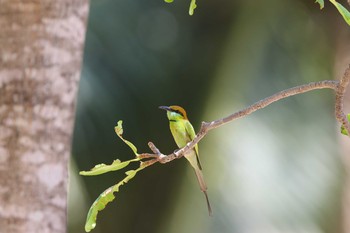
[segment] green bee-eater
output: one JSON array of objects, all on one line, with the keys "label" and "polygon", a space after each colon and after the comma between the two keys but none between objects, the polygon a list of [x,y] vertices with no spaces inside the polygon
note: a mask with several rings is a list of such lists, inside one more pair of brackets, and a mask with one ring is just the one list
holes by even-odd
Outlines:
[{"label": "green bee-eater", "polygon": [[[185,147],[187,143],[193,140],[196,134],[192,125],[188,119],[186,112],[182,107],[178,106],[160,106],[159,108],[167,111],[167,116],[169,120],[170,128],[171,132],[176,143],[179,148]],[[202,169],[199,158],[198,149],[198,144],[193,149],[184,155],[184,156],[190,163],[192,167],[193,167],[199,183],[201,191],[204,193],[206,198],[209,214],[211,216],[212,212],[210,204],[207,193],[207,187],[203,176]]]}]

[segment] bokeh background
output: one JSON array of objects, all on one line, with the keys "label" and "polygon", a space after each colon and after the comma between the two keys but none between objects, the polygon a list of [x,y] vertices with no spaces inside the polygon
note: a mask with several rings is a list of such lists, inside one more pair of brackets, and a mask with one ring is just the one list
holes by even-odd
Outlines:
[{"label": "bokeh background", "polygon": [[[140,152],[148,152],[147,142],[152,141],[165,153],[171,153],[176,147],[169,130],[165,113],[157,106],[178,104],[185,108],[194,127],[198,130],[201,122],[221,118],[278,91],[309,82],[340,77],[350,60],[350,30],[331,4],[327,2],[323,11],[311,0],[280,1],[198,0],[194,16],[188,16],[189,1],[177,0],[171,5],[159,0],[91,0],[83,68],[79,92],[70,174],[68,232],[73,233],[84,232],[84,224],[88,208],[103,190],[124,178],[124,170],[93,177],[82,177],[77,174],[81,170],[87,170],[100,163],[110,164],[114,159],[126,160],[133,158],[133,153],[113,132],[118,120],[123,120],[124,136],[135,144]],[[180,233],[327,233],[342,232],[347,220],[343,190],[347,187],[344,157],[348,154],[333,113],[334,93],[326,89],[303,94],[280,101],[249,116],[212,131],[200,144],[200,153],[214,215],[208,218],[205,201],[190,165],[183,158],[164,165],[158,164],[144,170],[126,185],[122,186],[114,201],[99,214],[95,233]]]}]

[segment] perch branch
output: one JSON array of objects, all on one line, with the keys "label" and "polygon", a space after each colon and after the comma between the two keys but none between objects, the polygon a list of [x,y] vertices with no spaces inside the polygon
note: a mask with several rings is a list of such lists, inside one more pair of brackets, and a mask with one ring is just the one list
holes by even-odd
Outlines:
[{"label": "perch branch", "polygon": [[[154,153],[152,157],[155,162],[166,163],[178,158],[180,158],[195,146],[199,141],[203,139],[210,130],[217,128],[232,121],[237,119],[248,115],[273,103],[279,100],[295,95],[300,94],[314,90],[327,88],[334,90],[336,94],[335,109],[335,115],[337,120],[350,132],[350,125],[345,114],[343,109],[344,95],[348,85],[350,81],[350,65],[346,70],[343,76],[340,81],[333,80],[329,80],[314,82],[308,84],[302,85],[281,91],[271,96],[261,100],[247,107],[228,116],[221,119],[216,120],[209,122],[202,122],[200,130],[194,139],[190,142],[184,147],[176,151],[171,154],[167,155],[162,154],[155,145],[150,141],[149,146]],[[154,158],[154,155],[157,155],[157,158]]]}]

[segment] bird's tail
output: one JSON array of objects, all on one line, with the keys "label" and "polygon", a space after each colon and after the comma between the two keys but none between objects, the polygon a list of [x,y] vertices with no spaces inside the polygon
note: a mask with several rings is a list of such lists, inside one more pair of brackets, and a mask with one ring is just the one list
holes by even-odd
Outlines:
[{"label": "bird's tail", "polygon": [[200,186],[201,191],[204,193],[206,199],[208,210],[210,216],[212,215],[212,211],[210,203],[207,192],[207,186],[204,180],[203,174],[201,170],[197,169],[194,169]]}]

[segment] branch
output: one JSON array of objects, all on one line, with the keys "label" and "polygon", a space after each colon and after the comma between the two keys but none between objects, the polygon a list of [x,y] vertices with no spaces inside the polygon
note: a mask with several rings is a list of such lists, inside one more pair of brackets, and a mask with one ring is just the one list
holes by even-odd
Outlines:
[{"label": "branch", "polygon": [[343,105],[344,101],[344,97],[346,90],[347,87],[350,81],[350,64],[349,66],[346,70],[343,76],[339,82],[336,89],[336,93],[335,110],[335,114],[336,118],[344,127],[347,131],[348,132],[350,133],[350,125],[345,113],[344,114],[344,109]]},{"label": "branch", "polygon": [[[313,82],[308,84],[302,85],[285,90],[279,92],[271,96],[257,102],[247,107],[228,116],[221,119],[216,120],[209,122],[202,122],[200,130],[194,139],[190,142],[184,147],[176,151],[171,154],[167,155],[162,154],[155,145],[151,142],[148,144],[150,148],[154,153],[149,158],[153,158],[154,162],[166,163],[178,158],[180,158],[190,150],[205,137],[210,130],[217,128],[234,120],[244,117],[277,101],[288,97],[319,89],[332,89],[336,92],[335,109],[335,115],[337,120],[350,132],[350,125],[344,112],[343,104],[344,100],[344,96],[346,89],[349,84],[350,80],[350,65],[346,70],[343,76],[340,81],[331,80],[327,80],[318,82]],[[157,158],[154,158],[156,154]]]}]

